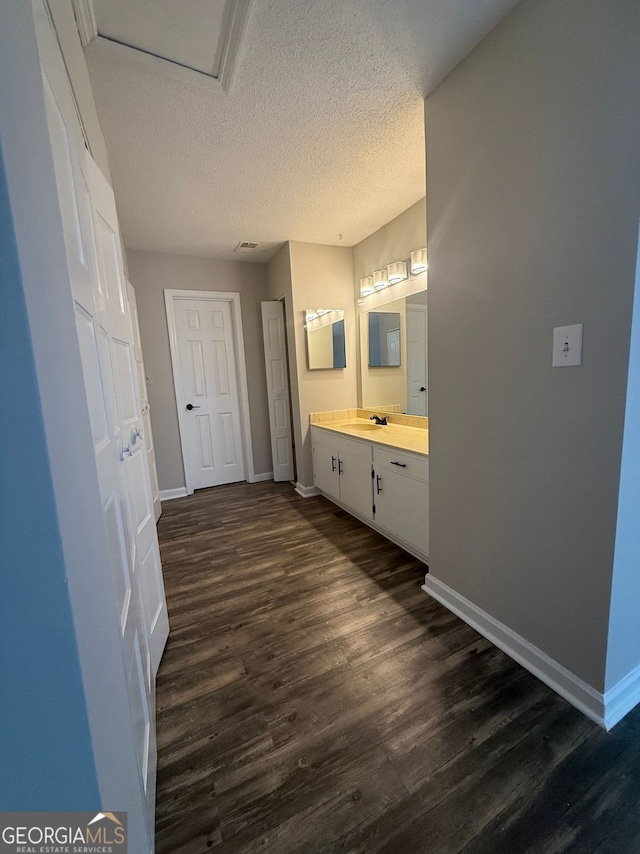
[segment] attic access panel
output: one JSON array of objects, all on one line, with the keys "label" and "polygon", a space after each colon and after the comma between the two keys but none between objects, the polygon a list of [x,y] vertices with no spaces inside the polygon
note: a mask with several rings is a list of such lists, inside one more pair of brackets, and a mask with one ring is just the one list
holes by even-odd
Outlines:
[{"label": "attic access panel", "polygon": [[95,18],[95,29],[87,39],[90,49],[109,53],[116,58],[142,63],[149,69],[198,85],[228,89],[251,0],[131,0],[75,0],[75,5],[90,4]]}]

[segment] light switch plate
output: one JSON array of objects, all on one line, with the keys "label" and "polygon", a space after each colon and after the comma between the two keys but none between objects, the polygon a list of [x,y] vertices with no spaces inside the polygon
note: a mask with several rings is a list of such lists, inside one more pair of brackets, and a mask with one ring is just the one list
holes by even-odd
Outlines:
[{"label": "light switch plate", "polygon": [[552,367],[571,366],[581,366],[582,360],[583,324],[572,325],[554,328],[553,341],[553,352]]}]

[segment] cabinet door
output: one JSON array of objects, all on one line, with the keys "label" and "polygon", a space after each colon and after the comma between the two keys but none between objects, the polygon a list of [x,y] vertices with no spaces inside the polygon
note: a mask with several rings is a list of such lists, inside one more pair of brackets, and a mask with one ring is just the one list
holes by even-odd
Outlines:
[{"label": "cabinet door", "polygon": [[424,482],[385,470],[376,469],[374,483],[375,521],[389,532],[417,549],[421,554],[428,555],[429,542],[428,484]]},{"label": "cabinet door", "polygon": [[347,506],[365,518],[373,519],[372,470],[371,458],[368,459],[360,453],[356,454],[341,447],[340,454],[340,499]]},{"label": "cabinet door", "polygon": [[339,464],[339,453],[338,449],[314,437],[312,445],[313,457],[314,485],[324,493],[336,499],[340,500]]}]

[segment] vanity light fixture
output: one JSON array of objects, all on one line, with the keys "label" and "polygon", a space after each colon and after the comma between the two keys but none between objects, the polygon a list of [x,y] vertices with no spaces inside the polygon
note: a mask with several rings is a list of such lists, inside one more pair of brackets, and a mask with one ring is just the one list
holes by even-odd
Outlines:
[{"label": "vanity light fixture", "polygon": [[360,281],[360,295],[364,297],[374,293],[374,281],[373,276],[369,275],[361,278]]},{"label": "vanity light fixture", "polygon": [[388,278],[387,269],[380,270],[374,271],[373,275],[373,279],[374,289],[377,291],[386,288],[390,285]]},{"label": "vanity light fixture", "polygon": [[428,269],[427,258],[427,252],[426,247],[422,249],[418,249],[411,252],[411,274],[414,275],[424,272]]},{"label": "vanity light fixture", "polygon": [[389,264],[387,268],[389,285],[394,285],[407,279],[407,266],[405,261],[397,261]]}]

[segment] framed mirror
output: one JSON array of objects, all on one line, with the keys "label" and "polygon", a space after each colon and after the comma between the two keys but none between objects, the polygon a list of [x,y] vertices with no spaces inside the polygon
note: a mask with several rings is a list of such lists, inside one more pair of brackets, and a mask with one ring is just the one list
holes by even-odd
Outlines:
[{"label": "framed mirror", "polygon": [[[361,406],[372,409],[383,406],[398,406],[403,413],[428,416],[427,364],[427,291],[423,290],[408,296],[384,303],[360,314],[360,324]],[[397,329],[398,352],[396,357],[396,333]]]},{"label": "framed mirror", "polygon": [[342,369],[346,368],[345,324],[343,310],[335,309],[306,309],[305,314],[305,324],[307,348],[307,363],[310,370]]}]

